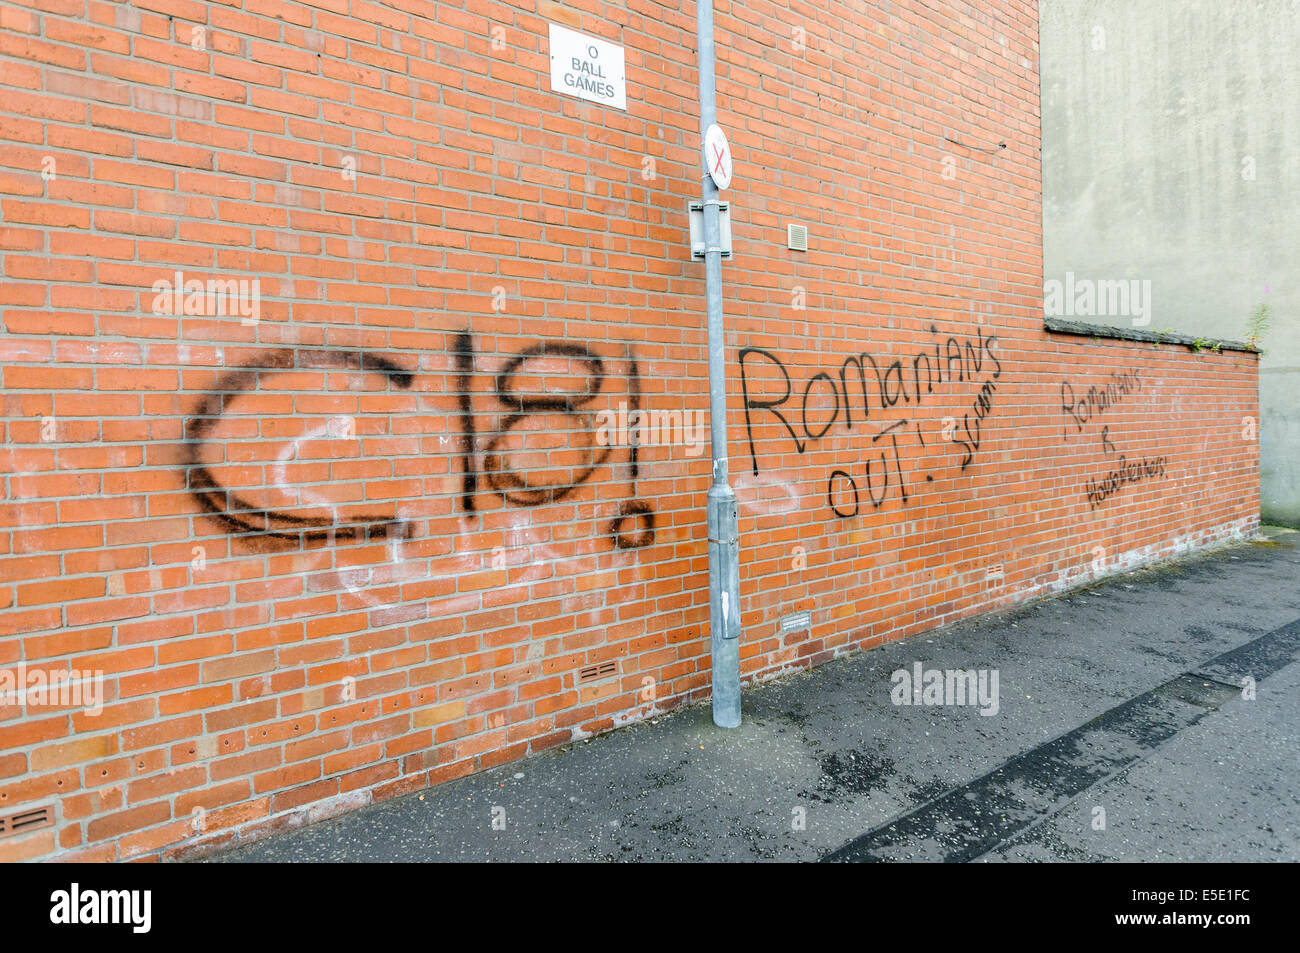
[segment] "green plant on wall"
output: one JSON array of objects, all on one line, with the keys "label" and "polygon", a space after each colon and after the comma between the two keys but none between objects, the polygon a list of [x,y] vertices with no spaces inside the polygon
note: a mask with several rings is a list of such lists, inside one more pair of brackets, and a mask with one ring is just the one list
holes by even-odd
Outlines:
[{"label": "green plant on wall", "polygon": [[1271,307],[1266,303],[1261,303],[1252,314],[1247,323],[1247,331],[1245,337],[1246,344],[1264,353],[1259,346],[1266,331],[1271,317]]}]

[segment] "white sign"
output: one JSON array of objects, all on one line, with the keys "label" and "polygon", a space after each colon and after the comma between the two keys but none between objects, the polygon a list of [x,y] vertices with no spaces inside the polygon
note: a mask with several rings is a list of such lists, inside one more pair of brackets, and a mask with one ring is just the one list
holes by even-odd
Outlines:
[{"label": "white sign", "polygon": [[708,127],[705,134],[703,151],[706,169],[719,190],[728,188],[732,179],[733,162],[726,136],[722,129],[715,123]]},{"label": "white sign", "polygon": [[623,48],[600,39],[584,35],[552,23],[550,27],[551,90],[626,111],[626,87]]}]

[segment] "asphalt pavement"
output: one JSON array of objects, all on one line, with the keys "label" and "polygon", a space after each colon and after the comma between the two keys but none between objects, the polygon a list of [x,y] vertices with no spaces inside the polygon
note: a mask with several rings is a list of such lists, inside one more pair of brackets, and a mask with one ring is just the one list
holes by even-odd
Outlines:
[{"label": "asphalt pavement", "polygon": [[[205,859],[236,862],[367,861],[1202,861],[1298,861],[1300,853],[1300,532],[1268,530],[1262,539],[1111,578],[1092,587],[886,645],[744,691],[744,725],[729,732],[713,727],[707,703],[323,822],[270,836]],[[962,678],[930,676],[932,670],[983,675],[961,704]],[[906,685],[898,672],[918,673],[921,686]]]}]

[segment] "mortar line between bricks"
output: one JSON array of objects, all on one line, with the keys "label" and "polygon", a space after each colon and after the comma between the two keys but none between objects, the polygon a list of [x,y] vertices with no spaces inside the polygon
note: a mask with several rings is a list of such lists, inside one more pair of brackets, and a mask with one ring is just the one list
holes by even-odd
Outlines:
[{"label": "mortar line between bricks", "polygon": [[[1100,715],[1044,743],[1019,754],[990,771],[868,831],[822,856],[821,862],[870,862],[884,860],[876,851],[900,840],[894,836],[901,826],[904,835],[936,837],[936,817],[945,805],[953,808],[945,815],[960,824],[960,810],[975,807],[986,809],[969,818],[965,840],[944,853],[943,861],[969,862],[980,858],[1059,813],[1070,801],[1149,757],[1184,730],[1218,707],[1175,695],[1173,689],[1189,680],[1210,682],[1222,692],[1236,693],[1241,686],[1197,674],[1197,670],[1225,666],[1242,669],[1255,664],[1254,678],[1259,682],[1300,658],[1300,618],[1242,645],[1222,653],[1106,711]],[[1115,761],[1114,768],[1090,779],[1085,774],[1075,788],[1051,790],[1058,796],[1045,808],[1014,802],[1008,786],[1000,783],[1004,777],[1011,781],[1032,781],[1035,776],[1031,769],[1077,750],[1078,743],[1099,731],[1118,730],[1130,733],[1144,729],[1157,729],[1146,749]],[[971,801],[981,787],[988,794],[1002,797],[1011,809],[1035,812],[1027,821],[1006,823],[1006,833],[991,842],[985,817],[993,818],[999,809],[992,796]],[[1177,700],[1194,710],[1166,723],[1162,737],[1150,711],[1161,698]],[[1075,764],[1077,772],[1086,772],[1089,766]],[[1101,763],[1094,758],[1092,768]]]}]

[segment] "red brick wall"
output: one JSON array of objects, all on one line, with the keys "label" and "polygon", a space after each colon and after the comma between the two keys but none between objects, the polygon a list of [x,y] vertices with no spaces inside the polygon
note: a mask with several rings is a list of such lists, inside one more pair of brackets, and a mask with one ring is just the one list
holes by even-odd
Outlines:
[{"label": "red brick wall", "polygon": [[[0,8],[0,235],[5,507],[0,525],[0,668],[83,674],[104,689],[103,708],[0,699],[0,814],[51,805],[53,824],[0,842],[0,859],[161,857],[225,844],[492,766],[708,695],[705,503],[709,466],[706,442],[605,447],[596,436],[602,410],[701,411],[707,406],[701,266],[687,260],[685,201],[699,195],[693,5],[576,3],[17,0]],[[1256,357],[1049,334],[1042,329],[1036,3],[718,2],[719,108],[738,162],[731,200],[736,257],[725,265],[732,477],[741,501],[744,677],[755,680],[1090,579],[1139,560],[1252,530],[1257,520]],[[561,23],[626,47],[629,109],[616,112],[549,91],[546,24]],[[180,280],[248,280],[247,319],[196,295],[187,314],[164,290]],[[1116,469],[1119,456],[1150,461],[1150,471],[1093,506],[1086,483]],[[1063,381],[1077,398],[1129,371],[1138,375],[1105,409],[1062,407]],[[810,226],[807,254],[784,248],[789,221]],[[806,609],[812,628],[781,633],[780,619]]]}]

